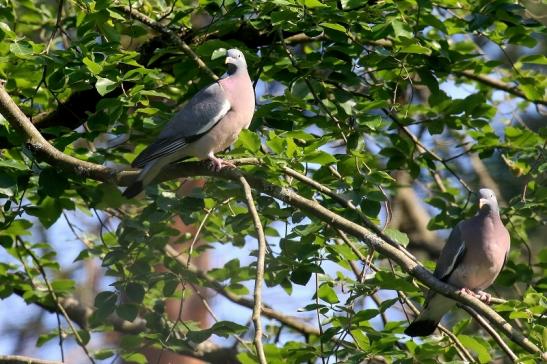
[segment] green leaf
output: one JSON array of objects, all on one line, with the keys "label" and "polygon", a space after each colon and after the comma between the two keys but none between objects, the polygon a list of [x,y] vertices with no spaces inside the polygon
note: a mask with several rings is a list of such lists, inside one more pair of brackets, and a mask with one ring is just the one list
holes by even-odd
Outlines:
[{"label": "green leaf", "polygon": [[379,271],[375,273],[374,279],[377,283],[378,286],[384,289],[388,289],[397,290],[405,292],[417,292],[420,290],[406,279],[398,276],[391,272]]},{"label": "green leaf", "polygon": [[226,337],[233,334],[241,334],[247,331],[247,327],[230,321],[217,321],[210,329],[213,333],[219,336]]},{"label": "green leaf", "polygon": [[241,132],[236,143],[236,146],[240,146],[252,153],[256,153],[260,151],[261,141],[257,134],[249,130],[244,129]]},{"label": "green leaf", "polygon": [[28,166],[21,161],[12,159],[0,159],[0,167],[3,167],[17,170],[22,171],[26,171],[29,169]]},{"label": "green leaf", "polygon": [[82,61],[85,64],[92,74],[97,75],[101,73],[103,69],[103,67],[102,66],[94,62],[87,57],[84,57]]},{"label": "green leaf", "polygon": [[319,288],[317,294],[319,298],[328,303],[333,304],[337,303],[340,301],[339,300],[336,293],[329,283],[327,281],[319,286]]},{"label": "green leaf", "polygon": [[134,353],[126,353],[122,354],[122,358],[124,359],[124,362],[130,364],[130,363],[139,364],[147,364],[148,362],[147,358],[142,354],[133,352]]},{"label": "green leaf", "polygon": [[90,335],[88,331],[86,330],[79,330],[77,331],[84,345],[86,345],[89,343],[90,339]]},{"label": "green leaf", "polygon": [[406,53],[423,54],[430,55],[432,52],[432,50],[418,44],[409,44],[411,45],[401,47],[399,51],[402,53]]},{"label": "green leaf", "polygon": [[100,349],[102,350],[98,350],[93,353],[92,354],[93,358],[97,359],[98,360],[104,360],[109,358],[115,355],[115,352],[111,349]]},{"label": "green leaf", "polygon": [[95,86],[98,92],[101,96],[103,96],[109,93],[115,89],[117,88],[117,83],[113,81],[106,78],[98,77],[97,76],[97,81]]},{"label": "green leaf", "polygon": [[528,56],[521,57],[519,61],[523,63],[536,64],[543,65],[547,65],[547,57],[544,55],[526,55]]},{"label": "green leaf", "polygon": [[12,197],[16,194],[18,189],[17,182],[17,178],[15,174],[8,170],[0,170],[0,196]]},{"label": "green leaf", "polygon": [[211,56],[211,60],[215,60],[219,58],[224,57],[227,55],[227,50],[224,48],[219,48],[215,50],[214,50]]},{"label": "green leaf", "polygon": [[66,293],[74,291],[75,283],[73,280],[69,279],[56,279],[58,280],[54,280],[51,284],[54,291],[58,293]]},{"label": "green leaf", "polygon": [[54,330],[44,334],[41,334],[38,338],[36,344],[37,347],[41,347],[46,343],[51,340],[59,337],[59,333],[57,329],[55,330]]},{"label": "green leaf", "polygon": [[299,2],[309,8],[326,7],[328,6],[322,3],[318,0],[298,0]]},{"label": "green leaf", "polygon": [[300,285],[306,285],[310,279],[313,271],[309,270],[306,266],[300,266],[291,272],[290,279],[293,282]]},{"label": "green leaf", "polygon": [[370,349],[370,341],[363,331],[359,330],[351,330],[350,333],[358,347],[358,348],[364,352],[368,352]]},{"label": "green leaf", "polygon": [[5,23],[4,22],[0,22],[0,29],[8,39],[12,40],[16,38],[16,33],[11,30],[9,26]]},{"label": "green leaf", "polygon": [[337,161],[335,157],[328,153],[320,150],[315,151],[304,156],[302,160],[306,162],[312,163],[316,163],[322,165],[326,165],[334,163],[338,162]]},{"label": "green leaf", "polygon": [[408,25],[400,21],[396,20],[395,20],[391,22],[391,25],[394,31],[395,37],[399,38],[400,37],[404,37],[410,39],[414,37]]},{"label": "green leaf", "polygon": [[384,232],[385,234],[400,244],[406,247],[408,245],[409,241],[408,235],[396,229],[392,228],[386,228]]},{"label": "green leaf", "polygon": [[125,303],[119,305],[116,309],[116,313],[117,313],[119,317],[128,321],[132,321],[137,317],[139,309],[137,305],[133,304]]},{"label": "green leaf", "polygon": [[59,170],[55,168],[44,168],[40,174],[39,179],[39,188],[38,190],[41,195],[55,197],[60,197],[64,192],[70,186],[65,174]]},{"label": "green leaf", "polygon": [[344,27],[341,25],[336,23],[332,23],[325,22],[318,24],[325,28],[333,29],[334,30],[345,33],[346,31],[345,27]]},{"label": "green leaf", "polygon": [[470,349],[478,354],[478,358],[480,363],[488,363],[492,361],[488,348],[483,344],[482,344],[475,338],[470,336],[464,335],[458,335],[458,338],[464,346]]},{"label": "green leaf", "polygon": [[29,215],[36,216],[44,226],[44,227],[49,228],[57,221],[61,214],[63,210],[60,200],[47,196],[42,201],[39,205],[26,207],[25,210]]},{"label": "green leaf", "polygon": [[14,54],[17,57],[23,59],[28,59],[34,54],[33,49],[32,44],[26,41],[20,41],[10,44],[10,52]]},{"label": "green leaf", "polygon": [[114,308],[117,301],[117,296],[115,292],[108,291],[105,291],[98,293],[95,298],[94,306],[100,309],[100,308],[112,306]]}]

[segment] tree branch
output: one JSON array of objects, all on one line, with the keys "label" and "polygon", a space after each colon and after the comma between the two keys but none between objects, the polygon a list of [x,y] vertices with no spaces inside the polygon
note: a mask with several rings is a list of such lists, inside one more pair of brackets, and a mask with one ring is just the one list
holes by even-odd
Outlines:
[{"label": "tree branch", "polygon": [[258,243],[257,266],[254,293],[254,303],[253,307],[252,320],[254,324],[255,330],[254,344],[256,348],[257,355],[260,364],[267,364],[262,341],[262,327],[261,318],[262,296],[262,286],[264,278],[266,243],[264,232],[260,219],[253,200],[251,188],[245,178],[241,175],[240,182],[243,188],[248,208],[254,223],[257,235]]},{"label": "tree branch", "polygon": [[[487,318],[489,322],[515,342],[529,352],[541,355],[547,360],[547,353],[543,353],[537,346],[512,326],[493,310],[476,298],[461,294],[458,289],[439,280],[419,263],[400,250],[390,244],[368,229],[344,218],[320,205],[317,201],[306,199],[288,188],[273,185],[258,177],[244,175],[240,170],[226,168],[218,172],[212,171],[207,163],[199,162],[183,162],[169,167],[159,176],[158,181],[191,176],[212,176],[239,182],[241,175],[246,178],[250,186],[259,191],[280,200],[309,214],[363,241],[384,256],[394,261],[404,270],[424,284],[438,292],[459,302],[468,305]],[[138,172],[115,172],[109,168],[80,160],[62,153],[49,144],[39,133],[22,112],[18,109],[4,89],[0,86],[0,111],[12,126],[24,133],[29,143],[33,145],[32,151],[46,160],[53,165],[71,171],[79,176],[92,178],[101,181],[110,181],[122,185],[126,185],[134,179]]]},{"label": "tree branch", "polygon": [[46,360],[35,358],[25,356],[15,355],[0,355],[0,364],[62,364],[62,362],[58,361],[54,361]]},{"label": "tree branch", "polygon": [[497,79],[492,78],[481,74],[476,74],[471,71],[467,70],[461,71],[455,71],[454,73],[458,76],[470,79],[499,90],[504,91],[511,94],[519,97],[530,102],[543,105],[547,105],[547,100],[536,100],[528,98],[524,93],[517,88],[517,86],[513,86]]}]

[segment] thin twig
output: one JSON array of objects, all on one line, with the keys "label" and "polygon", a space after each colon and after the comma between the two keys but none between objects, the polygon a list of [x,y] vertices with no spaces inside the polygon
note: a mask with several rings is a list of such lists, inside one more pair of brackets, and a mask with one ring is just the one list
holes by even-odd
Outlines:
[{"label": "thin twig", "polygon": [[[193,283],[189,283],[191,287],[196,294],[200,299],[205,308],[214,320],[216,322],[220,321],[219,320],[218,316],[215,314],[208,302],[207,299]],[[243,346],[245,347],[247,351],[252,353],[253,352],[251,348],[239,335],[235,334],[234,333],[234,338]]]},{"label": "thin twig", "polygon": [[257,354],[260,364],[265,364],[267,363],[263,348],[262,337],[262,325],[261,321],[262,299],[262,285],[264,277],[266,246],[266,242],[262,224],[255,206],[251,188],[246,179],[242,175],[240,178],[240,182],[243,188],[247,204],[256,230],[258,242],[257,266],[254,293],[254,302],[252,318],[255,328],[255,333],[254,344],[256,348]]},{"label": "thin twig", "polygon": [[315,292],[316,310],[317,322],[320,334],[319,338],[320,344],[320,356],[322,364],[325,364],[324,352],[323,337],[324,332],[323,331],[320,315],[319,308],[319,286],[318,275],[319,274],[315,273]]},{"label": "thin twig", "polygon": [[493,339],[507,355],[513,362],[518,362],[518,357],[509,347],[494,328],[480,315],[476,311],[469,307],[465,305],[458,305],[458,307],[462,308],[482,326],[490,335]]}]

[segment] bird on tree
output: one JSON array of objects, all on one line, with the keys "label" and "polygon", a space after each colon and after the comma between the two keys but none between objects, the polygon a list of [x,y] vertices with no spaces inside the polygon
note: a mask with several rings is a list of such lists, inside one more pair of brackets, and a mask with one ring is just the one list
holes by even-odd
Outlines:
[{"label": "bird on tree", "polygon": [[242,129],[246,129],[250,125],[255,109],[255,98],[253,86],[248,72],[245,58],[242,52],[236,49],[229,49],[226,53],[227,72],[225,76],[214,83],[206,87],[193,96],[185,105],[165,126],[155,141],[140,153],[132,163],[132,167],[143,169],[134,182],[123,193],[125,197],[130,198],[135,196],[141,192],[145,186],[149,185],[165,166],[187,157],[195,157],[201,160],[209,159],[215,172],[226,166],[234,167],[233,163],[216,157],[215,154],[228,148],[237,138]]},{"label": "bird on tree", "polygon": [[[460,288],[462,293],[476,295],[484,302],[489,303],[491,296],[483,291],[493,283],[506,262],[510,247],[510,236],[500,217],[498,203],[494,192],[489,189],[479,189],[479,210],[476,216],[459,222],[452,231],[439,257],[434,274],[440,280]],[[423,311],[419,315],[405,330],[405,334],[412,336],[427,336],[434,332],[443,316],[455,305],[455,301],[432,290],[427,295]]]}]

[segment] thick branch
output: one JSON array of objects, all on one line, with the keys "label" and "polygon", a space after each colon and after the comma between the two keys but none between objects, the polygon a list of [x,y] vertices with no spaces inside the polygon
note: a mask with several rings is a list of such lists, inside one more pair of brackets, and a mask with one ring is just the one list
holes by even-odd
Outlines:
[{"label": "thick branch", "polygon": [[25,136],[26,141],[26,145],[36,157],[41,158],[51,164],[81,176],[103,181],[108,181],[113,177],[114,171],[102,166],[77,159],[61,152],[50,144],[42,135],[13,101],[7,93],[2,85],[0,85],[0,112],[10,124],[15,129]]},{"label": "thick branch", "polygon": [[53,361],[34,358],[25,356],[15,355],[0,355],[0,364],[62,364],[62,362],[58,361]]}]

